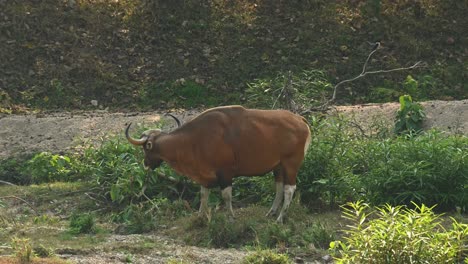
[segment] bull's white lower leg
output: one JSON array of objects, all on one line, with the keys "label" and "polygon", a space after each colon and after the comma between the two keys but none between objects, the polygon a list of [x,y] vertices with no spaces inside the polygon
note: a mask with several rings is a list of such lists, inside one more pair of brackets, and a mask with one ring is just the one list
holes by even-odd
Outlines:
[{"label": "bull's white lower leg", "polygon": [[276,182],[276,191],[275,200],[274,198],[273,204],[271,208],[266,215],[267,216],[269,216],[276,215],[276,214],[281,203],[283,199],[284,187],[282,182]]},{"label": "bull's white lower leg", "polygon": [[296,185],[284,185],[284,201],[283,206],[277,219],[277,222],[282,223],[288,209],[292,200],[296,187]]},{"label": "bull's white lower leg", "polygon": [[225,202],[226,208],[231,216],[234,217],[234,215],[232,207],[232,186],[229,186],[222,190],[222,195],[223,199]]},{"label": "bull's white lower leg", "polygon": [[210,191],[209,189],[202,186],[201,185],[200,196],[200,203],[199,214],[203,216],[208,214],[208,199]]}]

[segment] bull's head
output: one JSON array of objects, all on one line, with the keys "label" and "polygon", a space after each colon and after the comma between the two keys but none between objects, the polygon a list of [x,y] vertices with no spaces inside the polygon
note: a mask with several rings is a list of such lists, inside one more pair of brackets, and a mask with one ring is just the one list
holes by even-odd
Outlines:
[{"label": "bull's head", "polygon": [[[125,130],[125,134],[128,141],[132,144],[138,146],[143,146],[144,154],[145,155],[144,160],[144,164],[145,168],[153,170],[161,165],[163,161],[160,156],[159,150],[156,144],[156,142],[161,135],[165,133],[158,129],[154,129],[148,130],[143,133],[139,139],[136,139],[129,136],[129,129],[132,123],[130,123]],[[174,115],[167,114],[176,120],[178,127],[180,127],[181,123]]]}]

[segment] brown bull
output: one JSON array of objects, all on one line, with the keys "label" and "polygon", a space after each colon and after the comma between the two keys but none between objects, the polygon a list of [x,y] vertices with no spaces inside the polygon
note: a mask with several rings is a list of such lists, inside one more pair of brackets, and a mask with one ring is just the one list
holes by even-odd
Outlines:
[{"label": "brown bull", "polygon": [[311,139],[310,129],[305,119],[288,111],[282,110],[263,110],[247,109],[240,106],[226,106],[209,109],[168,134],[157,129],[144,132],[140,139],[131,138],[128,133],[130,124],[125,131],[126,137],[131,144],[143,146],[145,154],[144,163],[145,167],[155,169],[164,161],[176,171],[190,178],[201,185],[201,198],[200,213],[207,213],[208,207],[207,202],[210,188],[218,186],[222,189],[222,196],[231,215],[233,215],[232,206],[232,182],[234,177],[261,175],[273,171],[276,184],[276,195],[272,206],[267,215],[276,215],[284,196],[284,202],[277,221],[282,222],[293,196],[296,186],[296,175],[301,165]]}]

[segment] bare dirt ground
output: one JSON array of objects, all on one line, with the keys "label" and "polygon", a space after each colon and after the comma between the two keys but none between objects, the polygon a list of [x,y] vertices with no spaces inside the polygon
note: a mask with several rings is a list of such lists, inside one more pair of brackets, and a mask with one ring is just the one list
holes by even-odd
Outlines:
[{"label": "bare dirt ground", "polygon": [[[166,127],[169,131],[176,123],[169,117],[162,116],[159,112],[133,113],[111,113],[104,111],[95,111],[93,112],[65,112],[41,114],[15,115],[6,115],[0,116],[0,159],[11,157],[26,153],[32,153],[40,151],[48,151],[54,153],[79,151],[88,142],[98,142],[112,134],[123,133],[127,124],[131,122],[137,126],[153,127],[160,119],[167,119]],[[152,250],[150,254],[134,256],[134,263],[166,263],[170,260],[188,260],[192,263],[240,263],[247,253],[245,250],[225,249],[210,249],[187,246],[158,235],[152,234],[148,235],[134,235],[128,236],[110,235],[109,244],[117,241],[121,244],[134,244],[135,240],[148,239],[149,235],[152,240],[161,241],[162,247]],[[424,123],[425,128],[435,127],[446,132],[468,135],[468,100],[460,101],[431,101],[423,103],[427,117]],[[352,106],[340,106],[336,108],[337,112],[346,114],[353,117],[360,126],[365,129],[369,127],[371,123],[377,119],[386,124],[391,125],[399,106],[396,102],[385,104],[372,104]],[[122,263],[127,261],[127,255],[106,250],[96,249],[96,252],[73,252],[69,254],[65,251],[57,255],[77,263]],[[172,112],[183,121],[188,121],[201,111],[198,110]]]},{"label": "bare dirt ground", "polygon": [[[65,112],[41,114],[17,115],[6,115],[0,116],[0,158],[15,156],[19,154],[43,151],[54,152],[79,150],[83,142],[95,141],[104,138],[110,134],[123,133],[125,128],[128,123],[150,127],[162,118],[167,120],[168,130],[176,124],[171,118],[162,116],[157,112],[133,113],[111,113],[104,111],[96,111],[94,112]],[[424,123],[425,129],[433,127],[449,132],[468,135],[468,100],[460,101],[429,101],[423,103],[427,117]],[[399,107],[398,103],[387,103],[385,104],[371,104],[351,106],[340,106],[336,108],[338,112],[345,113],[354,117],[359,124],[365,129],[378,119],[384,124],[392,125],[395,114]],[[192,110],[172,113],[183,121],[187,121],[201,111]]]}]

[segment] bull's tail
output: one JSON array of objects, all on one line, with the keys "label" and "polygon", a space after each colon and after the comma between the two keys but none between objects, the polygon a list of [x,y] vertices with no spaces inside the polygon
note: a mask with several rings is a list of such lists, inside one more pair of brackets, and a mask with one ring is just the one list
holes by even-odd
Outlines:
[{"label": "bull's tail", "polygon": [[303,120],[305,123],[305,124],[307,127],[308,134],[307,137],[304,147],[304,157],[306,156],[309,146],[311,142],[311,138],[312,139],[310,126],[308,122],[304,117]]}]

